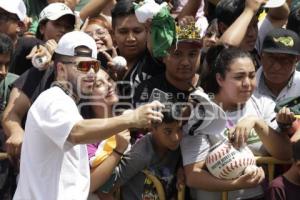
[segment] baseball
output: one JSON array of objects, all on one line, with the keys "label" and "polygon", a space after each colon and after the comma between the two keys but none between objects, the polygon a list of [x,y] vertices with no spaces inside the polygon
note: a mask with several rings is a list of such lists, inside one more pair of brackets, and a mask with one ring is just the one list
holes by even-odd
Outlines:
[{"label": "baseball", "polygon": [[[255,163],[255,158],[251,150],[246,146],[239,149],[235,149],[228,141],[229,140],[225,139],[212,146],[206,158],[206,165],[210,173],[216,177],[222,179],[234,179],[238,177],[244,173],[246,167],[251,166],[255,166],[256,162]],[[250,168],[246,170],[254,170]]]},{"label": "baseball", "polygon": [[113,58],[112,61],[115,66],[118,70],[121,69],[125,68],[127,66],[127,62],[125,58],[121,56],[117,56]]},{"label": "baseball", "polygon": [[247,166],[245,169],[243,174],[252,174],[252,175],[256,172],[257,168],[257,166],[253,165],[249,165],[251,166]]},{"label": "baseball", "polygon": [[44,68],[47,61],[47,57],[45,56],[34,56],[31,61],[32,61],[33,66],[40,70]]}]

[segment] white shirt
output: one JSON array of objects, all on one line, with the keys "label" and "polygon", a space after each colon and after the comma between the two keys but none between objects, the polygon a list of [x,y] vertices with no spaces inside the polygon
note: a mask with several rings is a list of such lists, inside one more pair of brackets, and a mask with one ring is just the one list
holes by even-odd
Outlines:
[{"label": "white shirt", "polygon": [[87,199],[89,189],[90,175],[87,150],[86,145],[74,145],[67,141],[68,135],[75,124],[83,118],[79,113],[76,105],[73,99],[67,95],[58,87],[52,87],[44,92],[38,97],[29,110],[25,127],[24,140],[22,145],[20,171],[20,177],[14,199],[31,200],[73,200],[77,199],[80,200]]},{"label": "white shirt", "polygon": [[254,92],[254,96],[259,99],[262,97],[266,97],[272,100],[270,105],[268,105],[274,109],[276,104],[277,103],[287,98],[299,96],[300,92],[300,73],[299,71],[295,71],[287,85],[282,89],[278,96],[275,97],[267,87],[264,82],[262,66],[257,70],[256,75],[257,87],[255,91]]},{"label": "white shirt", "polygon": [[[189,135],[186,124],[183,129],[183,138],[180,145],[183,159],[183,165],[186,166],[193,163],[204,161],[206,158],[212,145],[210,138],[212,134],[219,134],[212,131],[211,134],[206,134]],[[226,112],[226,116],[227,124],[225,128],[230,128],[235,125],[239,121],[244,118],[250,115],[259,117],[267,122],[265,123],[271,124],[271,120],[275,115],[272,108],[269,107],[270,101],[268,98],[264,98],[258,99],[252,96],[246,103],[243,109],[235,112]],[[228,194],[230,200],[236,200],[242,198],[249,198],[254,197],[258,195],[262,195],[263,191],[261,187],[257,185],[257,187],[233,191],[230,191]],[[255,155],[266,155],[267,153],[263,146],[263,145],[258,136],[257,136],[254,130],[250,135],[247,142],[249,147]],[[221,198],[221,192],[210,192],[199,189],[191,191],[196,199],[204,199],[217,200]]]}]

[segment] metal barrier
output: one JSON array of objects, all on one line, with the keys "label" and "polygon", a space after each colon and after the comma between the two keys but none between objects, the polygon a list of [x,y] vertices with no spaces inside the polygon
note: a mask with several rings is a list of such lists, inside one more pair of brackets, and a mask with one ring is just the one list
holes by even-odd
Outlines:
[{"label": "metal barrier", "polygon": [[[269,181],[270,183],[274,178],[274,173],[275,165],[278,164],[290,164],[293,162],[291,161],[285,161],[281,160],[271,157],[266,156],[266,157],[257,156],[256,159],[256,163],[259,164],[266,164],[268,169],[268,173]],[[224,192],[222,192],[222,200],[228,200],[228,192],[226,191]]]},{"label": "metal barrier", "polygon": [[[153,183],[155,187],[159,197],[159,200],[166,200],[165,192],[163,187],[159,179],[152,174],[152,173],[147,170],[143,170],[143,172]],[[185,186],[183,185],[179,187],[181,187],[182,188],[178,191],[177,198],[179,200],[184,200],[185,198]]]},{"label": "metal barrier", "polygon": [[155,187],[158,194],[160,200],[165,200],[165,192],[163,187],[161,183],[158,178],[157,178],[152,174],[151,173],[151,172],[147,170],[143,170],[143,172],[146,176],[147,177],[152,181]]}]

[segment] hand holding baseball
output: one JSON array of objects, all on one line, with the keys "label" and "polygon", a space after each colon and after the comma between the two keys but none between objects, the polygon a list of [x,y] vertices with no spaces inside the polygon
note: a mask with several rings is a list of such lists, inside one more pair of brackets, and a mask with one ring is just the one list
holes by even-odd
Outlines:
[{"label": "hand holding baseball", "polygon": [[254,187],[261,183],[264,179],[265,178],[265,174],[262,168],[261,167],[257,167],[257,170],[256,168],[255,173],[251,172],[252,173],[247,173],[241,176],[234,181],[234,182],[238,187],[242,189],[243,188],[249,188]]}]

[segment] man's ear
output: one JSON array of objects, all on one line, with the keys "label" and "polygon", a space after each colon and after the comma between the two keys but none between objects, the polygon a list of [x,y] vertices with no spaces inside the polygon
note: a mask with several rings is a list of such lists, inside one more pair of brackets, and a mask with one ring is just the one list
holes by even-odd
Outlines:
[{"label": "man's ear", "polygon": [[67,77],[68,72],[66,67],[67,66],[60,62],[57,62],[56,66],[57,74],[57,80],[60,81],[67,81],[67,79],[68,75]]}]

